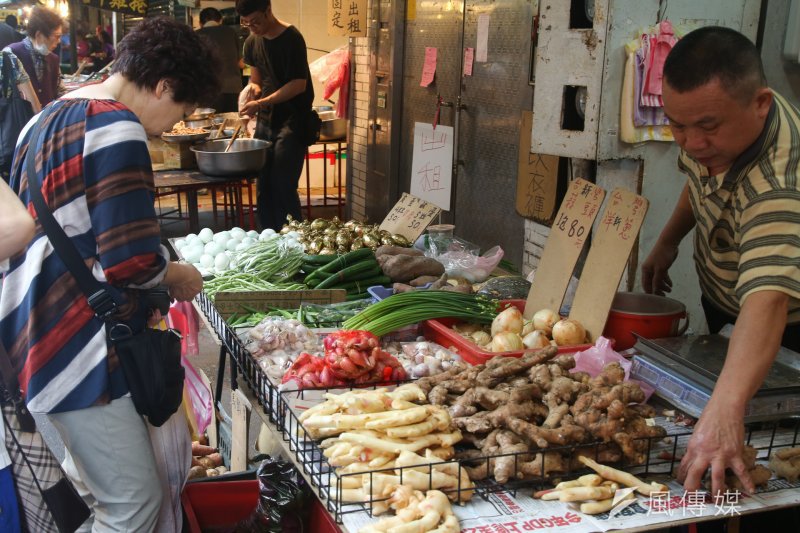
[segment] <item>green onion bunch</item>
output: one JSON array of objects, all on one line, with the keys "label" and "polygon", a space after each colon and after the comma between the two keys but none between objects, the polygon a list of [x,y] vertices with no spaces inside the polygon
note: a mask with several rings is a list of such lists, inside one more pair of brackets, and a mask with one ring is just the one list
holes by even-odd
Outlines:
[{"label": "green onion bunch", "polygon": [[343,329],[368,331],[379,337],[401,328],[424,320],[449,317],[477,323],[491,323],[497,314],[497,303],[482,296],[447,291],[429,290],[420,290],[395,294],[371,306],[344,322]]}]

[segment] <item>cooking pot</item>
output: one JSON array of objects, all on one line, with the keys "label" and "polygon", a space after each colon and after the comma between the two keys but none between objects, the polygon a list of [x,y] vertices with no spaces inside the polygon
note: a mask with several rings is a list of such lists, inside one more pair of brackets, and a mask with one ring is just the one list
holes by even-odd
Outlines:
[{"label": "cooking pot", "polygon": [[[636,341],[633,332],[647,339],[680,336],[685,332],[689,324],[689,316],[683,303],[673,299],[651,294],[627,292],[618,292],[614,298],[603,335],[616,340],[615,349],[622,350],[632,347]],[[684,324],[679,324],[683,318],[687,319]]]},{"label": "cooking pot", "polygon": [[236,139],[229,151],[224,152],[230,140],[213,140],[190,148],[195,154],[199,170],[208,176],[240,176],[257,173],[264,166],[266,159],[266,152],[272,142],[258,139]]},{"label": "cooking pot", "polygon": [[341,118],[337,118],[335,111],[323,111],[319,113],[319,115],[322,122],[320,133],[320,141],[326,141],[342,139],[346,136],[347,130],[347,119]]}]

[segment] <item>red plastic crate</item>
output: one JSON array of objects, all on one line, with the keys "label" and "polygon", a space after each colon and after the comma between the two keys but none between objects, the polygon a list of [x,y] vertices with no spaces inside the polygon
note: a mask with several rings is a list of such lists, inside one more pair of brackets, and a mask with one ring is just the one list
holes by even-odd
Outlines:
[{"label": "red plastic crate", "polygon": [[[255,509],[258,503],[258,480],[233,480],[231,481],[206,481],[186,484],[181,498],[186,517],[185,529],[192,533],[200,533],[209,529],[233,528],[238,522],[247,518]],[[316,497],[309,502],[309,531],[324,533],[342,533]]]},{"label": "red plastic crate", "polygon": [[[512,357],[520,357],[525,353],[533,352],[538,350],[527,350],[504,352],[493,352],[485,350],[476,344],[466,339],[453,330],[452,326],[462,320],[451,318],[430,319],[422,322],[423,335],[429,340],[439,344],[458,353],[465,362],[474,365],[486,363],[490,359],[497,356]],[[558,347],[558,353],[574,353],[590,348],[593,344],[583,344],[579,345]],[[508,305],[512,305],[524,312],[526,299],[502,300],[499,307],[504,308]]]}]

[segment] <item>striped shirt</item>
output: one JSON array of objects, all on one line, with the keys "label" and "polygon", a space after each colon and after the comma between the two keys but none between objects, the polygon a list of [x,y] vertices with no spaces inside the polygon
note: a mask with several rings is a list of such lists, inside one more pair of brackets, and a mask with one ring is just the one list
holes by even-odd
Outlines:
[{"label": "striped shirt", "polygon": [[679,169],[688,176],[690,200],[697,223],[695,230],[694,258],[702,293],[720,309],[734,316],[738,315],[742,303],[751,293],[767,290],[783,292],[790,297],[788,323],[800,323],[800,185],[797,180],[800,163],[800,112],[773,90],[774,100],[761,135],[734,163],[724,174],[709,177],[707,169],[682,150],[679,159]]},{"label": "striped shirt", "polygon": [[[98,280],[120,289],[148,288],[159,283],[167,270],[153,203],[154,184],[145,131],[135,115],[121,103],[108,100],[68,99],[54,102],[36,148],[37,169],[43,184],[42,193],[53,214]],[[127,388],[113,349],[108,347],[103,322],[95,317],[77,283],[53,249],[37,220],[36,235],[24,252],[12,257],[0,298],[0,338],[20,372],[19,377],[30,411],[40,413],[72,411],[107,402],[126,394]],[[11,174],[11,184],[34,217],[35,211],[28,194],[28,180],[24,162],[33,124],[39,119],[37,114],[20,135]],[[120,302],[126,301],[123,292],[113,289]],[[142,311],[135,314],[137,321],[144,322]]]}]

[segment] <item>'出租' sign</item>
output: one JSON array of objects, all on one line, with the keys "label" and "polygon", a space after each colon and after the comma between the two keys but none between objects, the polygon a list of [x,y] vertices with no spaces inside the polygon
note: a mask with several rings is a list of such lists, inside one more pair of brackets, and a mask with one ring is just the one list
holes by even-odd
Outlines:
[{"label": "'\u51fa\u79df' sign", "polygon": [[335,36],[346,36],[351,37],[366,36],[367,12],[367,0],[328,0],[328,6],[327,16],[328,20],[328,35]]}]

